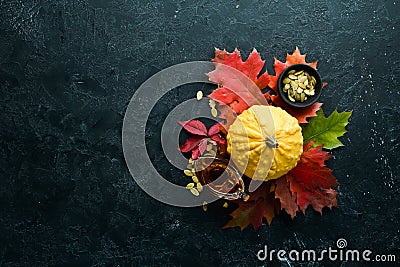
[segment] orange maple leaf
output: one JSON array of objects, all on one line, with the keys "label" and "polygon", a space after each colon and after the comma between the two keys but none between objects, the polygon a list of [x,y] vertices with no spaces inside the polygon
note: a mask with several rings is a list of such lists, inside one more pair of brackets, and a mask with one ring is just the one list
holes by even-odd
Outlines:
[{"label": "orange maple leaf", "polygon": [[[309,107],[300,109],[291,107],[284,103],[277,93],[277,84],[279,77],[284,70],[288,67],[295,64],[307,64],[312,67],[316,69],[317,67],[317,61],[309,63],[306,62],[306,54],[302,55],[298,47],[297,46],[292,55],[287,52],[286,62],[282,62],[275,58],[274,61],[274,65],[275,75],[269,75],[269,82],[268,86],[275,92],[276,96],[270,96],[270,99],[274,105],[281,107],[297,119],[298,119],[299,123],[308,123],[306,118],[316,116],[316,112],[319,110],[322,105],[322,103],[317,102],[310,106]],[[327,84],[323,83],[323,88]]]},{"label": "orange maple leaf", "polygon": [[242,61],[241,55],[238,49],[235,49],[234,52],[230,53],[225,50],[216,49],[215,54],[215,58],[211,60],[215,63],[216,69],[207,74],[210,80],[217,83],[221,86],[215,90],[208,96],[218,102],[231,106],[230,107],[235,113],[239,114],[251,106],[257,104],[268,105],[268,103],[261,91],[263,89],[269,84],[269,76],[267,72],[260,75],[261,72],[265,63],[256,49],[251,52],[246,61]]}]

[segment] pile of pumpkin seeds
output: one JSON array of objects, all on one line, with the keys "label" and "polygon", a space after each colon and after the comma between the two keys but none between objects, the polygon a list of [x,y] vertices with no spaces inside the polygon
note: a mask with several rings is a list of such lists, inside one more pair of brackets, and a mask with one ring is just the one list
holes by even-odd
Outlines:
[{"label": "pile of pumpkin seeds", "polygon": [[193,161],[191,158],[189,161],[189,164],[186,166],[190,169],[185,169],[184,172],[184,174],[190,177],[191,177],[192,181],[186,185],[186,189],[190,190],[191,193],[195,196],[199,196],[200,192],[203,190],[203,186],[202,185],[199,181],[195,173],[195,169],[193,167]]},{"label": "pile of pumpkin seeds", "polygon": [[303,103],[309,97],[315,95],[315,90],[314,88],[316,84],[316,80],[314,76],[309,75],[306,71],[300,70],[301,71],[292,70],[288,72],[288,76],[283,79],[284,86],[283,91],[287,94],[290,101],[294,102],[298,101]]},{"label": "pile of pumpkin seeds", "polygon": [[[186,185],[186,187],[193,195],[198,196],[199,196],[200,191],[201,193],[203,189],[203,185],[199,182],[199,180],[196,175],[196,173],[194,167],[194,159],[190,158],[187,165],[187,169],[184,170],[184,174],[187,176],[191,177],[192,181]],[[217,148],[215,144],[213,143],[209,143],[208,145],[207,143],[206,153],[205,151],[204,156],[215,157],[217,152]]]}]

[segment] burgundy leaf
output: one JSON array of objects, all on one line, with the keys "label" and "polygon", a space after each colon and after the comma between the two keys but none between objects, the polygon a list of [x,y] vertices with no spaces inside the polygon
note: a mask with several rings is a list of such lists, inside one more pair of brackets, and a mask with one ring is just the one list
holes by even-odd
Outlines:
[{"label": "burgundy leaf", "polygon": [[197,146],[198,146],[202,139],[203,141],[204,137],[205,136],[201,136],[197,135],[196,136],[192,136],[187,139],[184,144],[178,149],[183,152],[188,152],[192,150]]},{"label": "burgundy leaf", "polygon": [[186,121],[184,122],[178,121],[179,124],[183,126],[184,129],[190,133],[198,135],[207,136],[207,131],[206,127],[201,121],[197,120],[189,120],[191,121]]}]

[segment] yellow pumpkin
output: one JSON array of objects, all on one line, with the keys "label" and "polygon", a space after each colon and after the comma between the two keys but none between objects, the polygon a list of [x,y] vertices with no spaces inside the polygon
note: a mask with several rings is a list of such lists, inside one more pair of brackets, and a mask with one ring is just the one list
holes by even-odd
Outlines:
[{"label": "yellow pumpkin", "polygon": [[300,127],[296,118],[295,118],[282,109],[278,107],[259,105],[254,105],[240,114],[230,127],[227,136],[228,145],[227,150],[238,169],[247,176],[253,179],[265,181],[279,178],[295,167],[303,150],[303,139]]}]

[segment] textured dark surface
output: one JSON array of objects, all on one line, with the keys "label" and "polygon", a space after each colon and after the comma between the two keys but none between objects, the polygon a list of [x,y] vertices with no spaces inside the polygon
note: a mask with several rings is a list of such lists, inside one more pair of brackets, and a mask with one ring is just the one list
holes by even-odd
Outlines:
[{"label": "textured dark surface", "polygon": [[[0,0],[0,7],[0,143],[0,266],[123,266],[137,265],[188,266],[250,266],[266,264],[257,260],[255,253],[265,245],[275,249],[306,249],[334,247],[338,237],[346,238],[350,248],[371,249],[375,253],[400,255],[399,140],[400,73],[399,28],[400,1],[321,1],[261,1],[256,4],[246,1],[111,1],[104,0],[50,1]],[[152,199],[134,183],[124,162],[121,143],[122,121],[126,107],[136,88],[157,71],[177,63],[212,59],[214,46],[231,50],[238,46],[246,56],[254,46],[265,59],[270,71],[274,56],[283,59],[297,44],[310,60],[319,59],[319,69],[323,79],[330,83],[322,98],[325,112],[354,110],[347,134],[342,140],[346,146],[334,151],[335,157],[328,163],[340,183],[339,207],[320,216],[311,210],[291,221],[284,214],[275,219],[271,227],[263,226],[256,232],[249,228],[242,232],[238,229],[221,230],[229,212],[215,203],[206,214],[200,208],[186,209],[167,206]],[[167,96],[154,111],[150,125],[160,125],[164,113],[183,100],[192,97],[197,88]],[[160,168],[175,176],[180,176],[181,172],[160,161]],[[354,263],[335,262],[335,266],[361,266]],[[159,128],[148,129],[149,136],[158,136]],[[303,263],[302,266],[326,266],[318,263]],[[297,266],[297,263],[283,262],[282,266]]]}]

